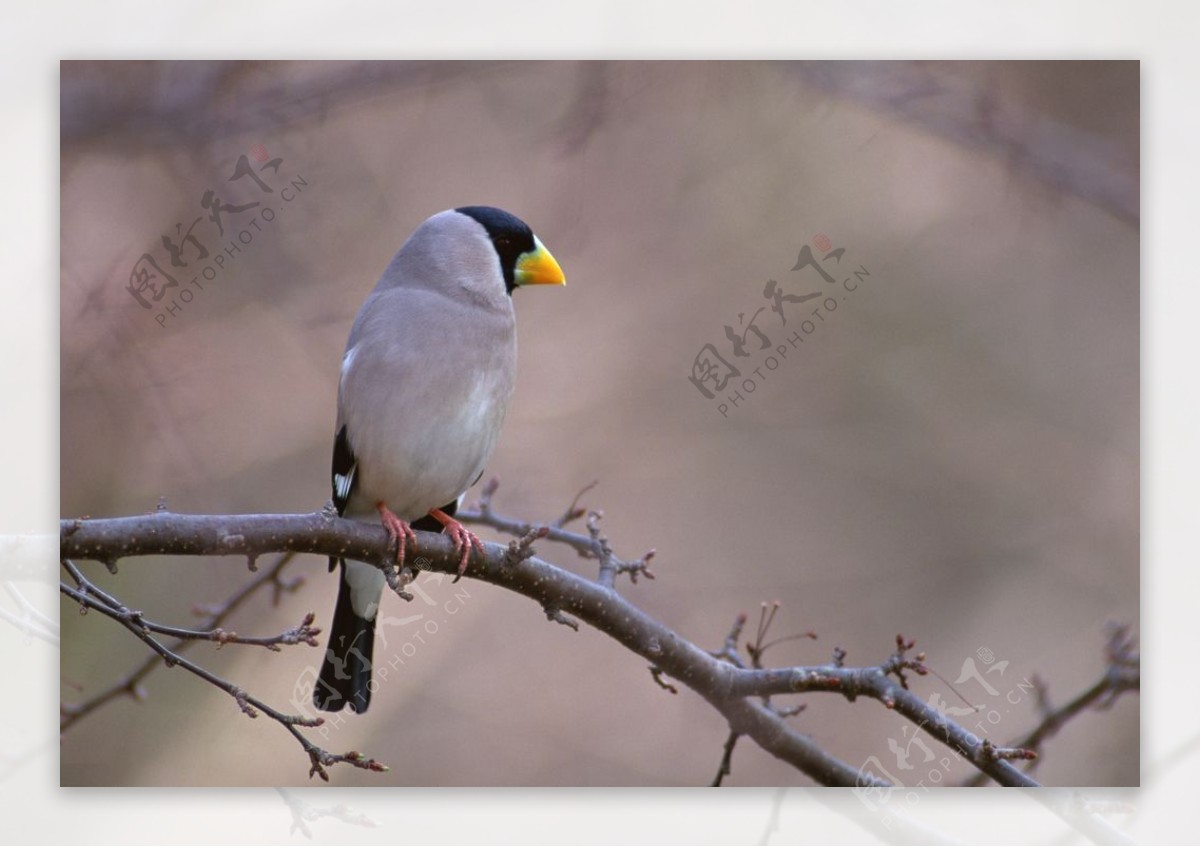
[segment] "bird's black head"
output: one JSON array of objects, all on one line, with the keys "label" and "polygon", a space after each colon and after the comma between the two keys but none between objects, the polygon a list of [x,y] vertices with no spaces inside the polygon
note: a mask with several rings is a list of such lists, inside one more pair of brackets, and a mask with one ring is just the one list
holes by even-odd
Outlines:
[{"label": "bird's black head", "polygon": [[536,252],[537,246],[531,228],[517,217],[499,208],[487,206],[465,206],[454,209],[459,213],[469,216],[483,226],[491,240],[499,257],[507,291],[511,295],[516,285],[516,270],[518,259],[524,254]]}]

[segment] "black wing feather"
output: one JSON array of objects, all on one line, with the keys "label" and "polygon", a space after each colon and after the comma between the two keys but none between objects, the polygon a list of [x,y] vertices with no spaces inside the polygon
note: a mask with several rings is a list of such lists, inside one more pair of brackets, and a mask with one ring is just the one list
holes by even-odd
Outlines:
[{"label": "black wing feather", "polygon": [[339,517],[343,515],[356,485],[357,461],[350,444],[347,426],[343,425],[336,436],[332,459],[331,481],[333,492],[333,501]]},{"label": "black wing feather", "polygon": [[[333,503],[339,516],[343,516],[357,483],[357,461],[350,444],[347,426],[343,425],[336,436],[332,459],[331,478]],[[332,556],[329,561],[329,570],[333,571],[340,560]]]}]

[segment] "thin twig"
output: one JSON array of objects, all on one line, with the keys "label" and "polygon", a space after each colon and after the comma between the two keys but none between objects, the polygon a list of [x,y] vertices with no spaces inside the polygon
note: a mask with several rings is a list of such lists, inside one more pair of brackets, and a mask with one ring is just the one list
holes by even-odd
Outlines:
[{"label": "thin twig", "polygon": [[[599,480],[594,480],[582,488],[573,499],[570,504],[564,512],[552,525],[557,528],[561,528],[573,521],[585,515],[587,510],[579,506],[579,501],[582,496],[598,485]],[[496,487],[498,487],[498,482],[494,477],[492,481],[496,483]],[[493,486],[492,492],[494,495],[495,489]]]},{"label": "thin twig", "polygon": [[251,718],[264,714],[284,727],[297,741],[310,759],[310,776],[318,774],[325,782],[329,779],[326,768],[338,763],[346,763],[358,768],[380,772],[389,771],[388,767],[355,751],[339,754],[333,754],[316,745],[300,732],[298,727],[313,728],[324,725],[324,718],[310,718],[282,713],[230,682],[164,646],[151,636],[136,617],[112,608],[89,589],[75,588],[60,582],[60,592],[79,603],[82,607],[100,612],[121,624],[141,640],[162,659],[168,667],[178,666],[230,695],[244,714]]},{"label": "thin twig", "polygon": [[[1140,691],[1140,655],[1135,649],[1126,627],[1113,625],[1110,629],[1109,639],[1106,645],[1106,666],[1100,678],[1089,687],[1060,707],[1051,708],[1046,686],[1040,679],[1034,678],[1038,708],[1042,716],[1034,728],[1002,749],[1014,748],[1029,751],[1035,755],[1023,757],[1035,763],[1046,741],[1055,735],[1066,723],[1090,708],[1107,709],[1126,691]],[[964,784],[972,787],[983,785],[987,778],[982,772],[968,779]]]},{"label": "thin twig", "polygon": [[[499,487],[499,478],[492,477],[485,485],[475,509],[460,509],[455,516],[462,522],[487,526],[520,539],[528,538],[535,531],[539,538],[568,545],[582,557],[601,561],[598,581],[610,588],[614,587],[617,575],[628,574],[634,584],[641,575],[652,580],[656,577],[648,565],[657,552],[653,548],[638,559],[627,560],[617,557],[597,524],[603,513],[597,510],[588,511],[579,506],[579,499],[598,484],[594,481],[581,489],[561,516],[552,522],[543,525],[498,515],[491,504]],[[587,514],[587,536],[562,528],[568,523]]]},{"label": "thin twig", "polygon": [[717,773],[712,782],[710,787],[720,787],[725,777],[731,774],[732,756],[737,742],[740,736],[736,732],[731,732],[726,741],[723,748],[723,754],[718,769]]},{"label": "thin twig", "polygon": [[216,642],[219,647],[230,644],[261,646],[275,652],[279,652],[282,646],[303,643],[313,647],[319,646],[316,636],[321,633],[321,629],[312,626],[316,614],[310,611],[298,626],[289,629],[278,635],[257,637],[241,636],[234,632],[218,628],[210,630],[194,630],[156,623],[145,618],[142,613],[128,609],[120,601],[104,592],[86,578],[70,560],[64,560],[63,565],[73,577],[80,592],[98,598],[112,611],[147,631],[170,636],[186,641],[193,640]]},{"label": "thin twig", "polygon": [[678,689],[672,684],[666,681],[664,678],[662,669],[655,666],[650,666],[650,670],[653,680],[662,688],[672,694],[678,694]]},{"label": "thin twig", "polygon": [[[276,606],[283,592],[294,591],[303,581],[301,576],[289,581],[282,580],[281,574],[296,555],[291,552],[284,552],[267,570],[258,572],[254,579],[242,586],[232,595],[223,602],[207,609],[197,609],[198,613],[207,614],[207,618],[202,622],[201,629],[215,629],[233,613],[262,588],[269,585],[273,589],[272,604]],[[78,721],[108,703],[123,696],[129,696],[139,701],[145,697],[140,684],[156,668],[162,666],[158,656],[151,654],[131,672],[108,688],[93,696],[78,703],[61,703],[60,708],[60,733],[65,732]],[[168,646],[174,654],[188,649],[194,641],[181,639]]]}]

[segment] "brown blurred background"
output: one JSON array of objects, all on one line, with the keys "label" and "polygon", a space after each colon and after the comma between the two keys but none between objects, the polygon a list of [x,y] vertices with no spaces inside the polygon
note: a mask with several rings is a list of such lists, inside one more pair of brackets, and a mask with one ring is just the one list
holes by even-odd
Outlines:
[{"label": "brown blurred background", "polygon": [[[996,694],[969,678],[956,686],[971,701],[1003,713],[986,728],[998,742],[1020,736],[1037,718],[1022,681],[1040,675],[1060,703],[1099,677],[1106,621],[1138,624],[1139,69],[1137,63],[66,63],[62,64],[61,481],[63,515],[117,516],[151,510],[161,494],[173,511],[207,513],[312,511],[326,502],[338,364],[352,317],[399,244],[430,213],[471,202],[499,205],[528,220],[567,271],[566,289],[517,292],[520,385],[490,471],[502,479],[496,508],[525,520],[553,520],[585,483],[618,553],[633,557],[654,546],[657,581],[622,588],[632,600],[697,644],[718,648],[736,614],[779,599],[775,636],[815,629],[821,640],[787,642],[767,653],[770,664],[824,663],[839,645],[853,664],[883,660],[902,631],[952,683],[970,658]],[[644,662],[599,633],[556,626],[522,597],[471,581],[431,583],[412,605],[387,596],[377,662],[399,657],[367,713],[313,737],[331,751],[362,750],[393,767],[385,776],[336,767],[337,785],[703,785],[715,774],[726,732],[721,717],[687,689],[674,697],[653,684]],[[178,670],[157,670],[147,681],[145,702],[118,701],[73,727],[61,740],[63,785],[307,785],[307,757],[277,724],[245,718],[226,695]],[[704,343],[738,365],[722,327],[752,317],[776,346],[799,324],[802,306],[789,304],[786,332],[762,292],[768,278],[797,295],[821,286],[789,268],[819,234],[845,249],[836,276],[865,265],[871,275],[726,418],[686,379]],[[86,562],[101,584],[152,619],[186,626],[192,605],[218,602],[249,578],[242,559],[126,560],[116,577]],[[1084,714],[1048,744],[1037,777],[1057,786],[1138,784],[1138,699],[1126,696],[1112,711]],[[904,772],[887,744],[908,745],[912,731],[877,703],[813,695],[794,724],[830,752],[857,766],[873,755],[902,782],[932,781],[916,745]],[[104,688],[142,659],[145,648],[116,626],[63,604],[62,698],[73,701]],[[199,646],[188,654],[282,709],[304,708],[319,650]],[[204,263],[173,269],[160,237],[189,229],[216,254],[260,212],[226,213],[221,237],[200,202],[210,188],[229,205],[260,201],[278,213],[173,315],[162,310]],[[337,585],[323,561],[307,556],[289,568],[306,582],[276,607],[260,597],[229,624],[241,633],[275,634],[313,610],[327,627]],[[731,785],[810,784],[803,776],[744,741],[734,757]],[[147,252],[182,284],[144,310],[126,289],[135,261]],[[593,565],[546,543],[541,556],[587,574]],[[243,154],[272,193],[231,175]],[[943,682],[927,676],[915,688],[962,706]]]}]

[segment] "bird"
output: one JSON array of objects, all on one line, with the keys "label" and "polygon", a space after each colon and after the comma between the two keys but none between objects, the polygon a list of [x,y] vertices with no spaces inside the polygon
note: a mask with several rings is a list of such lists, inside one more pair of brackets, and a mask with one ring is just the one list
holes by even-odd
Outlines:
[{"label": "bird", "polygon": [[[472,551],[483,552],[479,539],[454,518],[462,495],[479,479],[494,448],[514,390],[517,347],[513,291],[528,285],[566,285],[562,268],[526,223],[511,213],[492,206],[462,206],[430,216],[404,242],[361,307],[349,334],[340,370],[331,475],[333,503],[339,516],[382,524],[397,550],[397,567],[403,567],[408,548],[416,543],[414,528],[447,533],[459,556],[458,575],[465,573]],[[331,556],[330,571],[340,568],[339,589],[326,652],[312,696],[319,710],[365,713],[370,703],[375,622],[386,581],[383,571],[371,564]]]}]

